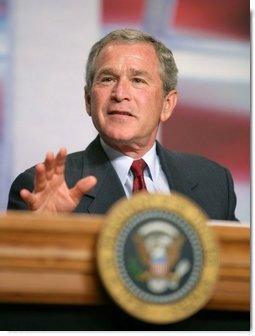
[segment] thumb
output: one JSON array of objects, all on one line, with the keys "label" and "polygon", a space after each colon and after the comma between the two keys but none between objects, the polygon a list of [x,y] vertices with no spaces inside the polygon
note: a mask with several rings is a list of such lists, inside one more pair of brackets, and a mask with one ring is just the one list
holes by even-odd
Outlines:
[{"label": "thumb", "polygon": [[97,181],[96,177],[92,176],[88,176],[78,181],[75,186],[71,189],[70,190],[70,195],[73,200],[77,205],[81,199],[84,195],[84,194],[90,190],[96,185]]}]

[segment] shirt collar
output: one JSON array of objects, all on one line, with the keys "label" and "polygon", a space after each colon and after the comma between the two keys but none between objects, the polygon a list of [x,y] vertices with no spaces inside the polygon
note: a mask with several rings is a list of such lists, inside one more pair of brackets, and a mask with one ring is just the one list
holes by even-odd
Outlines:
[{"label": "shirt collar", "polygon": [[130,169],[131,163],[132,165],[133,160],[131,157],[127,156],[122,153],[118,151],[117,151],[104,142],[105,141],[101,138],[100,137],[101,144],[117,174],[120,179],[122,184],[124,185],[126,181]]},{"label": "shirt collar", "polygon": [[[158,161],[157,160],[156,147],[156,143],[154,143],[151,149],[142,157],[143,159],[146,163],[148,167],[148,169],[147,171],[152,180],[153,181],[155,182],[157,178],[158,172],[157,166]],[[146,174],[146,171],[145,172]]]},{"label": "shirt collar", "polygon": [[[118,151],[117,151],[104,142],[104,140],[100,137],[101,144],[109,159],[120,179],[122,184],[125,184],[128,175],[130,170],[130,167],[133,161],[133,158],[129,157]],[[142,158],[147,163],[148,168],[145,172],[145,174],[149,175],[151,179],[155,182],[157,178],[159,172],[156,151],[156,143],[154,143],[152,147]]]}]

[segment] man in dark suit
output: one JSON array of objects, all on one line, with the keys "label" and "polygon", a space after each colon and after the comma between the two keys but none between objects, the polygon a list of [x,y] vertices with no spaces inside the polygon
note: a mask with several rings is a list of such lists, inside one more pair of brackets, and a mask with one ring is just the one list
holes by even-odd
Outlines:
[{"label": "man in dark suit", "polygon": [[[217,219],[235,220],[236,197],[234,191],[232,177],[227,169],[205,158],[166,150],[156,140],[159,124],[170,118],[177,101],[177,68],[171,51],[159,41],[137,30],[123,29],[108,34],[93,46],[89,55],[87,66],[85,94],[86,109],[100,135],[83,151],[67,155],[63,147],[56,156],[52,152],[47,153],[45,161],[19,175],[11,187],[8,206],[9,209],[29,209],[36,212],[69,212],[104,213],[121,197],[130,197],[134,191],[133,184],[152,193],[169,193],[175,190],[180,192],[194,200],[206,211],[210,218]],[[137,165],[143,165],[143,172],[141,176],[134,170]]]}]

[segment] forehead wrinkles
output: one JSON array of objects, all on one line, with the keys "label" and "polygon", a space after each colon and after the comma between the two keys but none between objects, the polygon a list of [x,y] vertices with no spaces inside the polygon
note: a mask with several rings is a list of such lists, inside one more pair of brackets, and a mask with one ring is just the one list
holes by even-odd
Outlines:
[{"label": "forehead wrinkles", "polygon": [[95,64],[95,73],[104,69],[109,72],[109,69],[121,69],[126,67],[129,72],[129,65],[130,67],[130,71],[136,72],[139,71],[143,71],[149,73],[148,69],[150,68],[150,74],[153,69],[154,64],[156,69],[160,77],[162,73],[161,64],[159,60],[158,56],[153,46],[147,43],[112,43],[105,46],[100,52],[97,57]]}]

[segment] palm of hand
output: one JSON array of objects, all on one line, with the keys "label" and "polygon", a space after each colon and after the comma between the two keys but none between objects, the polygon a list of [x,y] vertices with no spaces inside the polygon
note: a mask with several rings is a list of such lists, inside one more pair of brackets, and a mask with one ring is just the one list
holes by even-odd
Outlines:
[{"label": "palm of hand", "polygon": [[34,189],[32,193],[26,189],[21,190],[20,194],[23,200],[27,203],[30,210],[39,213],[48,213],[71,212],[76,208],[82,197],[86,192],[95,186],[96,182],[96,178],[92,176],[89,176],[79,180],[73,188],[69,189],[66,183],[64,175],[66,155],[66,149],[62,147],[56,157],[55,157],[53,153],[47,153],[44,163],[38,164],[35,169]]}]

